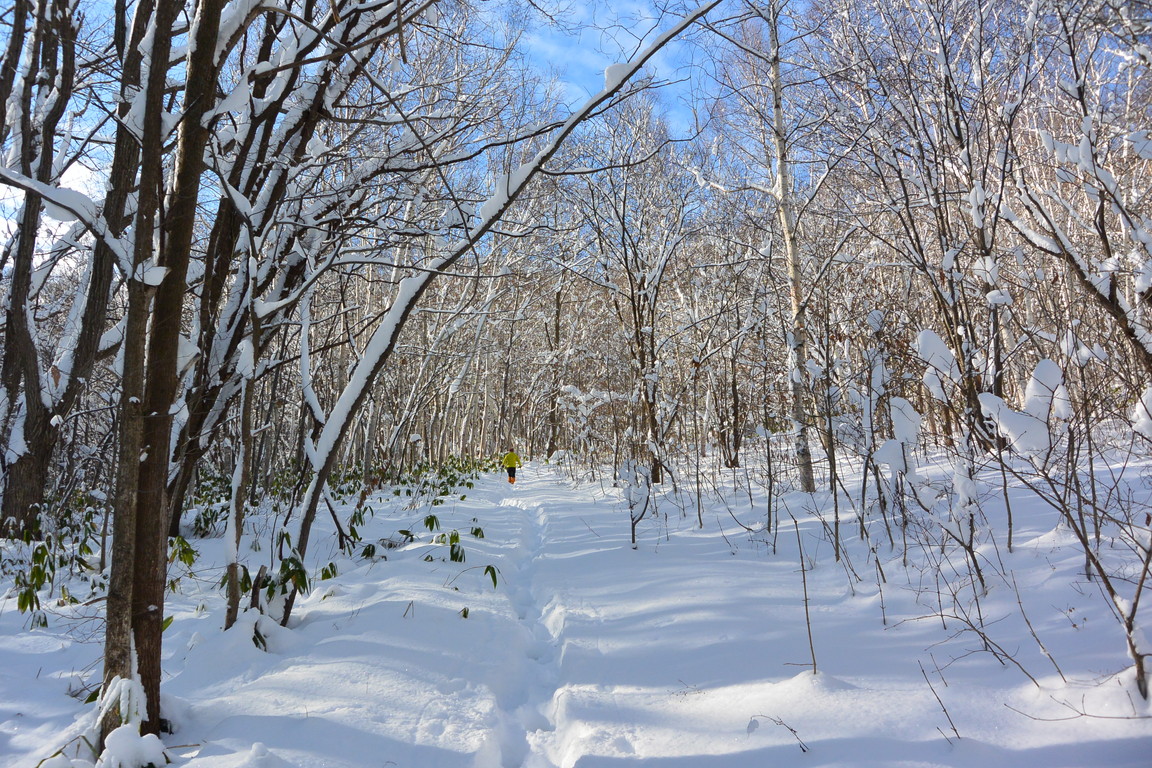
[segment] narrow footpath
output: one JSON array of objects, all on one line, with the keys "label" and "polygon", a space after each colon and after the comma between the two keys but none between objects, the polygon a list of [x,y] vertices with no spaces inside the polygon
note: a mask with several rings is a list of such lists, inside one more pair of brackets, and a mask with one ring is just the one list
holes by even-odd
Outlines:
[{"label": "narrow footpath", "polygon": [[[615,488],[575,484],[553,469],[529,465],[513,487],[494,474],[441,505],[389,498],[360,529],[368,537],[395,541],[402,529],[417,536],[374,559],[349,558],[333,548],[313,553],[317,571],[330,560],[334,577],[314,583],[288,630],[248,612],[236,629],[221,634],[214,584],[200,595],[189,589],[170,599],[164,707],[178,730],[166,739],[177,768],[747,768],[764,765],[991,768],[1110,765],[1114,768],[1144,767],[1151,734],[1148,723],[1133,718],[1054,720],[1062,711],[1054,698],[981,656],[950,667],[934,693],[919,670],[965,650],[943,646],[937,622],[910,622],[885,627],[875,587],[863,581],[847,589],[844,572],[819,550],[822,532],[815,518],[798,524],[810,558],[803,574],[786,535],[775,553],[732,526],[730,516],[713,509],[701,531],[694,514],[666,501],[641,525],[639,549],[630,547],[627,511]],[[888,615],[917,612],[913,593],[890,583],[882,596]],[[1075,691],[1078,703],[1104,711],[1118,696],[1102,686]],[[821,673],[812,675],[807,627],[812,622]],[[457,530],[466,560],[452,560],[446,541]],[[1005,704],[1036,717],[1007,716]],[[947,739],[950,717],[963,737]]]}]

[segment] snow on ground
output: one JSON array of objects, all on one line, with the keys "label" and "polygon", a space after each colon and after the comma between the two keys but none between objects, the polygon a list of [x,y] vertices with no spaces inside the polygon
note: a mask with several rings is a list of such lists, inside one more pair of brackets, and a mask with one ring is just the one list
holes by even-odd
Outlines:
[{"label": "snow on ground", "polygon": [[[1037,679],[1036,685],[1011,661],[1001,663],[956,619],[942,620],[935,578],[929,570],[901,567],[897,549],[880,555],[888,583],[881,583],[856,542],[851,563],[836,564],[808,496],[789,497],[798,526],[785,514],[775,540],[741,530],[721,503],[708,505],[699,530],[694,506],[685,513],[664,498],[658,515],[641,522],[639,549],[630,549],[627,512],[618,489],[570,482],[551,468],[530,465],[514,487],[488,475],[462,500],[410,510],[389,496],[361,529],[366,539],[389,537],[435,511],[444,530],[460,529],[468,561],[456,564],[428,534],[376,561],[347,558],[321,537],[312,554],[317,565],[333,561],[339,571],[298,602],[290,629],[247,612],[235,629],[222,634],[221,539],[195,540],[201,556],[169,601],[163,709],[176,731],[164,738],[174,765],[190,768],[570,768],[803,766],[1009,768],[1146,768],[1152,761],[1152,710],[1135,692],[1121,633],[1093,585],[1074,575],[1082,564],[1050,511],[1014,498],[1018,524],[1016,552],[987,555],[1015,578],[1035,631],[1056,662],[1048,661],[1018,615],[1016,594],[996,578],[980,603],[990,638]],[[98,677],[99,628],[95,619],[52,615],[48,629],[27,630],[10,597],[0,604],[0,768],[30,768],[65,744],[75,756],[93,710],[68,695]],[[813,676],[804,602],[805,579],[818,673]],[[762,498],[758,512],[734,509],[747,523],[764,514]],[[249,564],[259,564],[269,553],[248,551]],[[483,569],[499,568],[497,589]],[[802,572],[795,527],[806,555]],[[268,650],[252,642],[257,629]]]}]

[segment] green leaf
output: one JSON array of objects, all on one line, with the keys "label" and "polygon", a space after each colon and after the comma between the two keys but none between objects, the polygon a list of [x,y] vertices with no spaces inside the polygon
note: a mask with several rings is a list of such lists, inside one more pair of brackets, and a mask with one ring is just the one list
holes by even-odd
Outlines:
[{"label": "green leaf", "polygon": [[182,536],[177,536],[172,539],[170,547],[169,562],[171,563],[178,560],[186,566],[190,567],[195,563],[198,553]]},{"label": "green leaf", "polygon": [[484,573],[490,577],[492,581],[494,589],[497,588],[497,579],[498,569],[493,565],[487,565],[484,569]]},{"label": "green leaf", "polygon": [[175,617],[170,615],[163,620],[162,625],[162,632],[166,631],[173,622],[174,618]]}]

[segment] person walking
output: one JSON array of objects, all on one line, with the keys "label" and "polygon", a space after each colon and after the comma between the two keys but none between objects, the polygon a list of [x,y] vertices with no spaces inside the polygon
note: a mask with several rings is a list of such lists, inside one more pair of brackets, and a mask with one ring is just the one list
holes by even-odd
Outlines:
[{"label": "person walking", "polygon": [[516,481],[516,469],[523,466],[521,459],[513,450],[509,449],[505,454],[501,460],[502,465],[506,468],[508,475],[508,482],[513,485]]}]

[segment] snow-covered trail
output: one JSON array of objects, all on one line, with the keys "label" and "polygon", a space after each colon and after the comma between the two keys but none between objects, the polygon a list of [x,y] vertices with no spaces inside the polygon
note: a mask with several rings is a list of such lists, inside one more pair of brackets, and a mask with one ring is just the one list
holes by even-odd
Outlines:
[{"label": "snow-covered trail", "polygon": [[[639,550],[629,548],[626,513],[611,489],[574,488],[547,469],[528,468],[514,487],[494,477],[483,480],[466,500],[436,509],[445,528],[481,525],[485,538],[464,537],[467,563],[424,562],[424,551],[442,558],[444,549],[428,545],[373,564],[340,563],[340,577],[318,586],[300,606],[298,625],[289,631],[266,627],[270,654],[209,629],[167,687],[181,730],[169,743],[193,743],[183,764],[192,768],[247,766],[410,766],[414,768],[611,768],[637,765],[706,768],[804,764],[823,766],[1147,766],[1150,730],[1138,721],[1079,718],[1058,725],[1017,715],[1004,705],[1051,716],[1047,694],[984,655],[951,662],[937,622],[883,626],[875,586],[857,583],[854,595],[845,572],[820,553],[818,568],[807,573],[819,674],[812,676],[794,531],[784,531],[775,557],[714,515],[703,531],[673,506],[645,526]],[[500,569],[497,590],[482,571],[489,563]],[[919,670],[924,664],[948,715]]]},{"label": "snow-covered trail", "polygon": [[[626,511],[613,488],[573,485],[549,469],[529,466],[514,487],[494,475],[481,480],[466,498],[433,508],[444,530],[460,530],[468,560],[457,564],[427,534],[381,561],[351,560],[334,551],[312,554],[335,563],[339,575],[313,585],[289,631],[246,613],[241,626],[221,634],[218,597],[176,596],[170,601],[164,708],[178,730],[166,739],[176,765],[191,768],[636,768],[740,768],[769,765],[994,768],[1148,768],[1152,737],[1148,705],[1130,703],[1127,678],[1108,679],[1118,648],[1085,645],[1076,661],[1091,668],[1068,684],[1040,675],[1043,689],[976,649],[977,643],[934,620],[895,622],[892,617],[922,615],[910,577],[892,572],[883,597],[889,625],[883,623],[877,584],[853,580],[832,560],[814,519],[800,520],[819,674],[812,674],[795,529],[788,522],[775,555],[735,526],[725,510],[706,510],[705,529],[668,501],[642,526],[640,547],[630,549]],[[429,507],[401,511],[397,503],[362,526],[366,538],[389,536],[423,518]],[[1033,549],[1018,547],[1020,571],[1035,560],[1039,591],[1060,565],[1039,527]],[[1075,717],[1056,700],[1074,700],[1101,717]],[[500,569],[496,590],[483,570],[488,564]],[[1015,638],[1022,659],[1029,655],[1027,637]],[[264,652],[250,641],[257,628],[268,647]],[[1037,591],[1041,603],[1059,599]],[[1000,610],[992,595],[985,610]]]},{"label": "snow-covered trail", "polygon": [[537,734],[555,731],[552,706],[559,680],[559,650],[562,642],[563,622],[553,603],[537,586],[537,573],[548,537],[548,517],[538,491],[534,493],[524,486],[534,484],[522,478],[519,489],[512,488],[490,517],[498,529],[510,532],[508,540],[513,544],[501,567],[510,607],[519,631],[513,642],[505,644],[495,642],[488,646],[492,675],[486,682],[493,691],[496,707],[494,727],[476,754],[476,768],[518,768],[522,766],[553,768],[554,764],[541,755],[535,743]]}]

